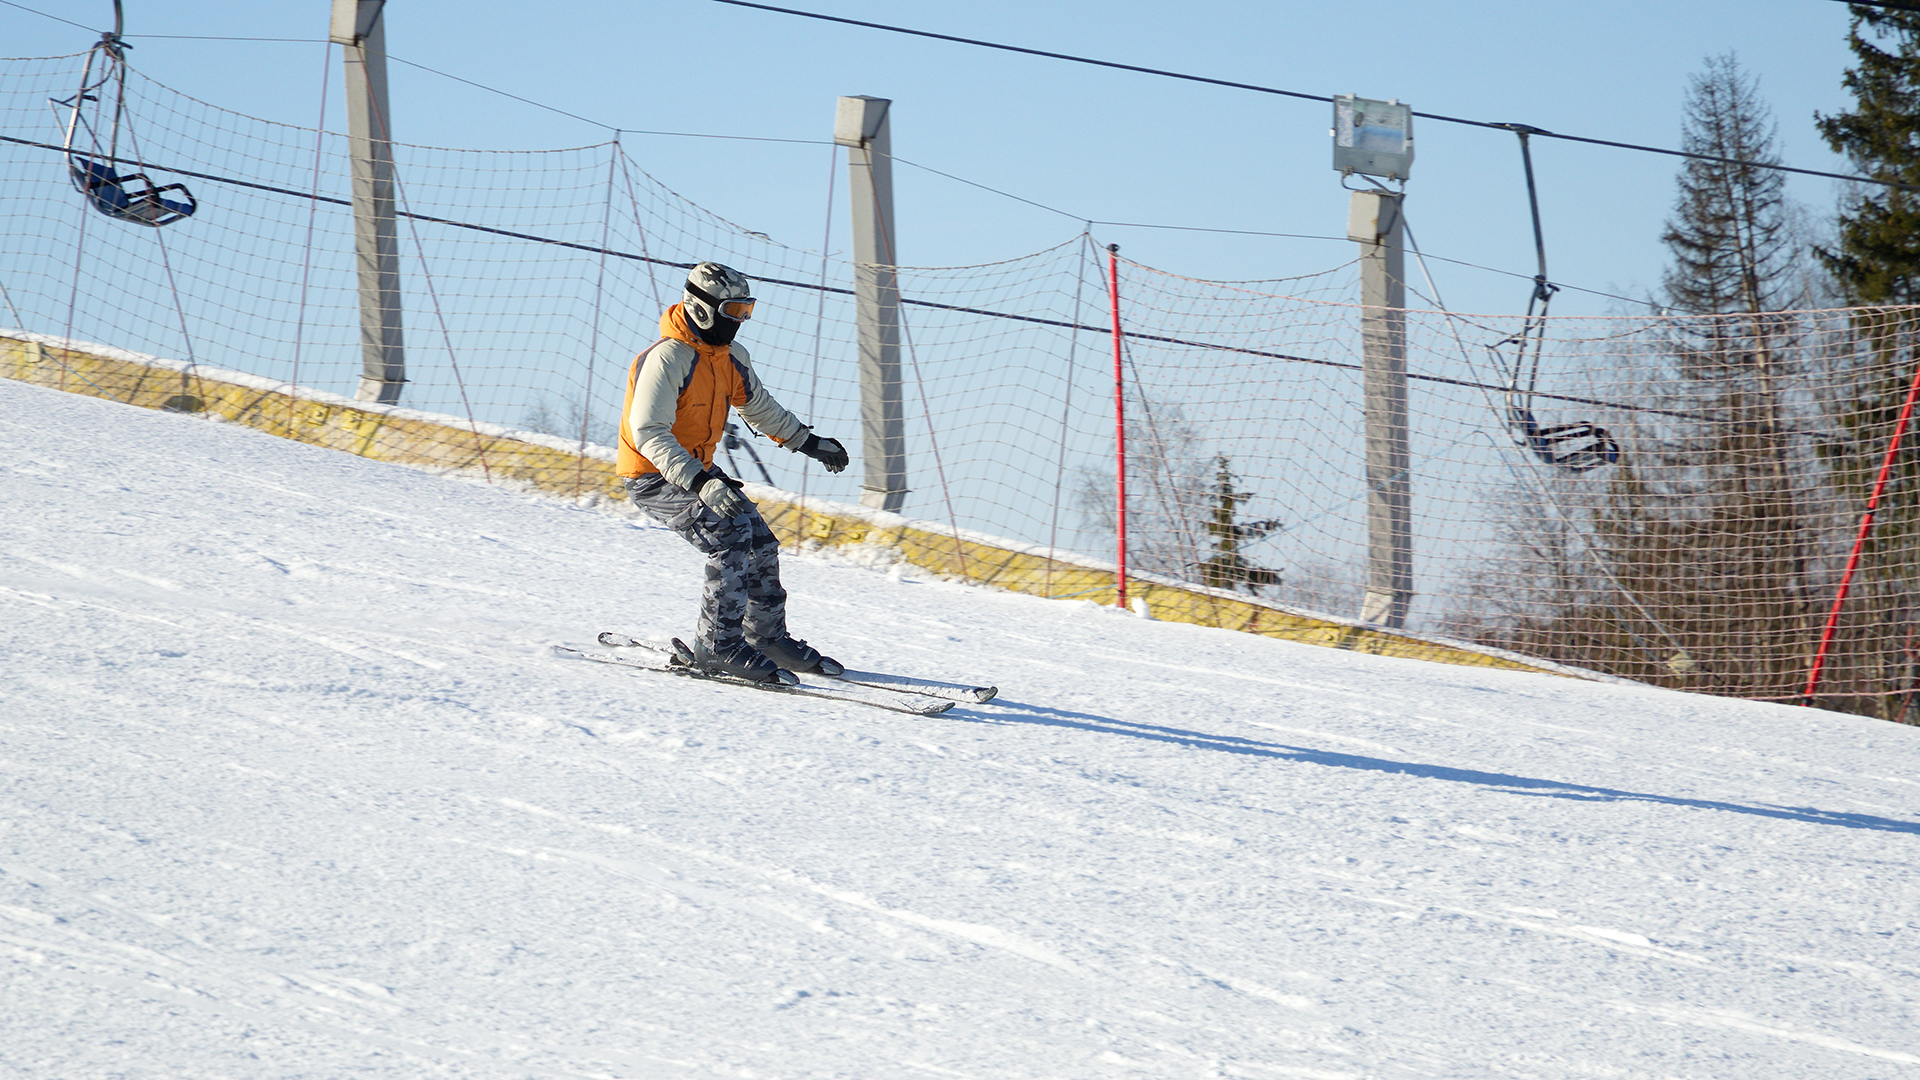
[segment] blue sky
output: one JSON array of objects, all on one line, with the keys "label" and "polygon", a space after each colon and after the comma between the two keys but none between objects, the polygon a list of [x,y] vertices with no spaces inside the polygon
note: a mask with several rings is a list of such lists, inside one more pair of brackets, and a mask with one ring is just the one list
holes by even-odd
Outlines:
[{"label": "blue sky", "polygon": [[[548,104],[608,126],[572,119],[399,63],[392,64],[395,133],[403,142],[522,150],[601,142],[615,126],[648,172],[714,212],[795,246],[818,247],[825,221],[833,100],[842,93],[890,97],[897,156],[1064,211],[1057,214],[908,166],[896,173],[903,263],[952,266],[1008,258],[1076,236],[1084,219],[1332,236],[1307,240],[1097,225],[1094,233],[1134,259],[1189,276],[1237,281],[1327,270],[1352,256],[1343,234],[1347,197],[1329,163],[1329,106],[689,0],[640,4],[578,0],[540,8],[478,0],[395,0],[387,6],[388,47],[392,56]],[[1806,168],[1843,170],[1813,130],[1813,113],[1845,108],[1847,6],[1830,0],[1414,3],[1079,2],[878,3],[859,0],[794,0],[791,7],[1312,93],[1397,97],[1424,111],[1660,146],[1677,146],[1686,81],[1708,55],[1735,52],[1775,112],[1784,160]],[[126,0],[135,68],[196,98],[275,120],[310,125],[320,116],[328,0]],[[1572,285],[1637,296],[1656,285],[1666,256],[1657,238],[1672,203],[1677,159],[1540,139],[1536,151],[1552,277]],[[1504,132],[1421,121],[1407,215],[1427,253],[1530,275],[1534,257],[1516,139]],[[1446,301],[1457,310],[1506,312],[1525,307],[1526,282],[1454,265],[1433,265]],[[82,52],[95,35],[18,7],[0,6],[8,55]],[[28,7],[97,29],[111,22],[110,0],[23,0]],[[1836,183],[1795,177],[1789,189],[1819,220],[1832,217]],[[1555,313],[1606,313],[1615,301],[1569,291],[1556,300]],[[809,142],[682,138],[632,133],[664,130]],[[289,42],[190,40],[160,34],[303,39]]]}]

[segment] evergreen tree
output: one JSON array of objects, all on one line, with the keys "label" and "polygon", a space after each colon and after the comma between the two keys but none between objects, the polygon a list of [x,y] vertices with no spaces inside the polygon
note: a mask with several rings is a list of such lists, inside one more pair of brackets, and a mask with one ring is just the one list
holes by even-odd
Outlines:
[{"label": "evergreen tree", "polygon": [[[1227,589],[1243,588],[1257,596],[1262,587],[1278,587],[1284,582],[1280,571],[1250,563],[1238,549],[1281,530],[1279,520],[1239,521],[1238,507],[1255,496],[1239,490],[1226,455],[1206,455],[1199,432],[1185,420],[1179,406],[1152,402],[1129,387],[1127,412],[1129,561],[1132,570]],[[1083,469],[1076,498],[1087,531],[1106,539],[1117,532],[1117,516],[1113,503],[1113,477]]]},{"label": "evergreen tree", "polygon": [[[1745,74],[1732,54],[1706,59],[1704,70],[1691,79],[1683,124],[1682,149],[1688,152],[1738,160],[1739,164],[1692,158],[1682,166],[1675,211],[1662,236],[1674,259],[1663,280],[1668,306],[1699,314],[1775,311],[1799,305],[1782,301],[1796,279],[1791,272],[1796,255],[1781,173],[1765,166],[1780,164],[1774,147],[1777,129],[1753,79]],[[1715,349],[1716,359],[1728,358],[1726,351]]]},{"label": "evergreen tree", "polygon": [[[1818,128],[1835,151],[1846,156],[1862,176],[1920,187],[1920,13],[1853,5],[1848,43],[1857,60],[1842,80],[1855,99],[1853,110],[1816,117]],[[1911,304],[1920,301],[1920,193],[1896,187],[1876,187],[1853,192],[1844,200],[1837,245],[1820,253],[1851,305]]]},{"label": "evergreen tree", "polygon": [[1676,208],[1663,235],[1673,260],[1664,280],[1667,303],[1700,316],[1680,321],[1668,338],[1676,376],[1664,393],[1689,413],[1716,419],[1689,423],[1646,445],[1648,483],[1630,480],[1622,469],[1609,534],[1632,552],[1615,573],[1639,580],[1645,609],[1663,612],[1664,630],[1688,658],[1677,674],[1697,686],[1745,696],[1778,696],[1792,692],[1804,658],[1779,644],[1813,625],[1813,600],[1805,581],[1812,537],[1785,390],[1802,369],[1798,323],[1775,312],[1803,306],[1802,249],[1796,242],[1782,174],[1765,166],[1778,163],[1775,125],[1753,79],[1729,55],[1709,58],[1689,86],[1682,140],[1684,150],[1730,161],[1689,159],[1679,172]]},{"label": "evergreen tree", "polygon": [[1212,587],[1228,589],[1243,587],[1256,596],[1260,588],[1281,586],[1282,572],[1250,563],[1239,552],[1240,546],[1265,538],[1283,527],[1277,519],[1239,523],[1237,507],[1254,496],[1251,492],[1239,492],[1226,455],[1216,455],[1212,515],[1205,525],[1206,532],[1214,538],[1214,552],[1199,566],[1201,583]]}]

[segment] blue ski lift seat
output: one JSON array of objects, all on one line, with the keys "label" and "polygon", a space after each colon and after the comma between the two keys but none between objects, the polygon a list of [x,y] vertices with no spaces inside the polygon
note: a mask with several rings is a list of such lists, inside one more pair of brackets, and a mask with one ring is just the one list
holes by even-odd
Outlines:
[{"label": "blue ski lift seat", "polygon": [[[154,227],[163,226],[193,215],[198,203],[183,183],[156,186],[142,173],[118,174],[109,163],[73,153],[69,158],[72,181],[98,211],[117,220]],[[166,192],[178,192],[180,197],[173,199],[161,197]]]},{"label": "blue ski lift seat", "polygon": [[1621,453],[1619,445],[1604,428],[1589,422],[1580,422],[1542,427],[1536,420],[1532,410],[1510,398],[1508,405],[1508,421],[1515,441],[1544,463],[1577,473],[1618,463]]}]

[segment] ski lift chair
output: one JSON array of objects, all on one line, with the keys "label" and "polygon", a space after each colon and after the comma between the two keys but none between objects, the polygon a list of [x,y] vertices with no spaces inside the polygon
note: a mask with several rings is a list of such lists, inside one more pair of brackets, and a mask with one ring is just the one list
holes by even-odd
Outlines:
[{"label": "ski lift chair", "polygon": [[1586,421],[1542,427],[1538,423],[1531,409],[1522,403],[1517,395],[1508,395],[1507,420],[1516,442],[1544,463],[1578,473],[1617,463],[1620,457],[1620,448],[1617,442],[1604,428]]},{"label": "ski lift chair", "polygon": [[[1488,348],[1507,378],[1504,418],[1515,443],[1543,463],[1578,473],[1619,462],[1621,446],[1602,426],[1584,421],[1541,427],[1531,408],[1546,342],[1547,312],[1558,286],[1550,281],[1529,140],[1530,134],[1552,134],[1530,125],[1511,123],[1492,125],[1516,132],[1522,155],[1538,263],[1522,332]],[[1516,348],[1511,365],[1506,364],[1501,349],[1510,344]]]},{"label": "ski lift chair", "polygon": [[[156,187],[144,173],[120,174],[107,162],[76,153],[69,156],[70,172],[74,184],[98,211],[117,220],[153,227],[160,227],[190,216],[197,210],[197,202],[184,184],[176,183]],[[167,192],[178,192],[180,197],[173,199],[161,197]]]}]

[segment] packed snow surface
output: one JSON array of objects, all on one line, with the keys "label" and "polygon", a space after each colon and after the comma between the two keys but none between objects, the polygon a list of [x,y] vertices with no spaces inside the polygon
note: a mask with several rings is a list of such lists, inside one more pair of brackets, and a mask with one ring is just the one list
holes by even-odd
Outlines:
[{"label": "packed snow surface", "polygon": [[555,658],[548,647],[612,629],[649,636],[690,630],[700,581],[698,557],[672,534],[620,513],[330,453],[222,424],[0,381],[0,1074],[47,1078],[454,1077],[1301,1077],[1920,1078],[1920,730],[1836,714],[1562,678],[1356,655],[926,579],[829,554],[787,554],[795,629],[852,666],[1001,685],[1001,699],[926,719]]}]

